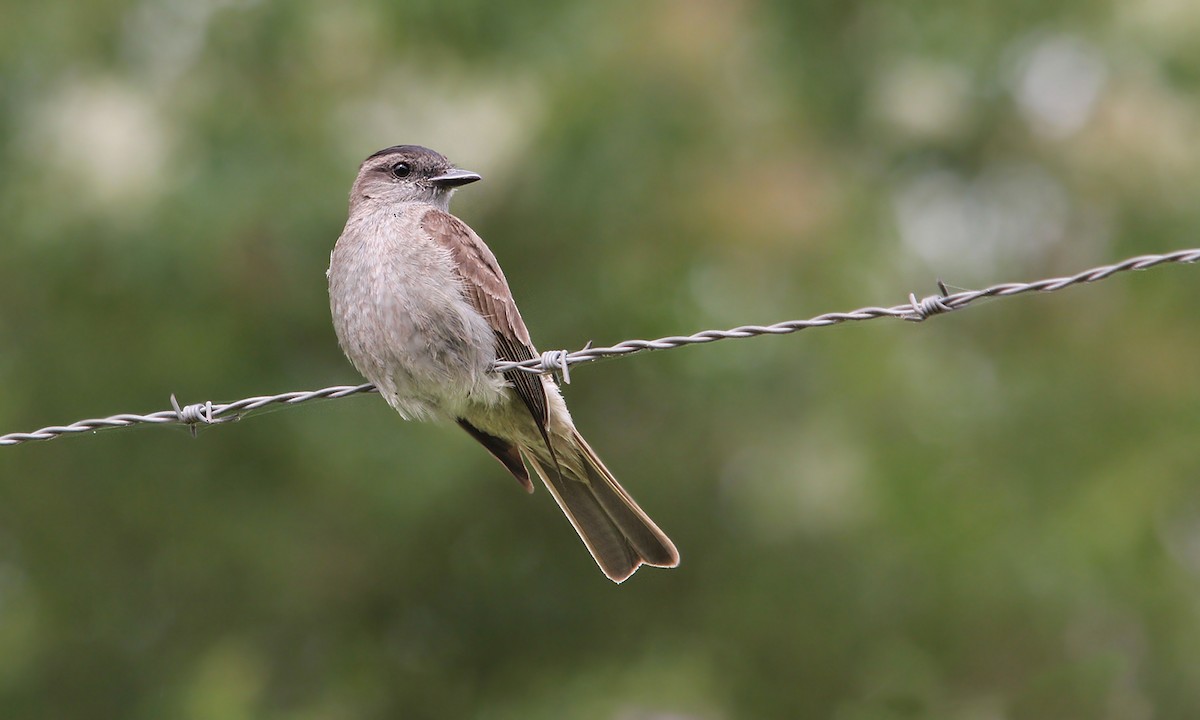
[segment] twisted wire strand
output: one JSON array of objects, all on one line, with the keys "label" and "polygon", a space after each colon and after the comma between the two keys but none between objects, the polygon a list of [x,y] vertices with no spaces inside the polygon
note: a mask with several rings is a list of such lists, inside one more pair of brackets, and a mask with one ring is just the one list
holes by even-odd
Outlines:
[{"label": "twisted wire strand", "polygon": [[[569,383],[569,366],[605,358],[623,356],[650,350],[663,350],[727,339],[739,339],[767,335],[784,335],[810,328],[831,326],[847,322],[889,318],[920,322],[934,315],[953,311],[985,298],[1006,297],[1033,292],[1050,293],[1075,285],[1099,281],[1121,272],[1146,269],[1167,264],[1200,262],[1200,247],[1163,254],[1135,256],[1114,264],[1096,267],[1072,275],[1022,283],[1001,283],[979,290],[970,290],[947,294],[939,281],[942,294],[919,299],[911,293],[907,303],[888,307],[864,307],[853,311],[825,313],[808,319],[787,321],[769,325],[747,325],[725,330],[708,330],[685,336],[672,336],[651,340],[632,339],[607,347],[587,347],[573,352],[558,350],[545,352],[540,357],[520,362],[500,362],[495,365],[495,372],[519,371],[532,374],[557,373]],[[52,426],[25,433],[13,433],[0,436],[0,446],[8,446],[36,440],[49,440],[60,436],[144,424],[176,424],[188,426],[195,435],[197,426],[237,421],[251,412],[275,404],[293,405],[319,399],[333,399],[377,391],[375,385],[367,384],[334,386],[312,391],[294,391],[275,395],[250,397],[229,403],[204,402],[181,407],[171,395],[172,409],[145,414],[120,414],[104,418],[83,420],[65,426]]]}]

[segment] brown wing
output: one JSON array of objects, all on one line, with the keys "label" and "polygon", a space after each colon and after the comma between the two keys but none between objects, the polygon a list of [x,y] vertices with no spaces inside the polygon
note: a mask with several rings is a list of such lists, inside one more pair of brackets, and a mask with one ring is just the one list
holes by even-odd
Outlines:
[{"label": "brown wing", "polygon": [[[524,361],[537,356],[526,327],[516,306],[505,278],[493,254],[478,235],[460,220],[441,210],[431,209],[422,216],[421,225],[428,235],[452,253],[469,302],[491,325],[495,333],[497,359],[503,361]],[[548,417],[547,400],[540,376],[516,371],[503,374],[532,414],[545,440]]]},{"label": "brown wing", "polygon": [[529,473],[522,460],[520,450],[518,446],[509,441],[482,431],[472,425],[466,419],[460,418],[456,421],[469,435],[477,441],[503,465],[518,481],[527,492],[532,493],[534,489]]}]

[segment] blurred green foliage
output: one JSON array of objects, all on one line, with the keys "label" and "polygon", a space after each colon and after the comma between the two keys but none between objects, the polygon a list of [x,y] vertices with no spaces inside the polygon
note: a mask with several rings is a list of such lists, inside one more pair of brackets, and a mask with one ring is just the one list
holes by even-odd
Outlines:
[{"label": "blurred green foliage", "polygon": [[[1200,716],[1200,289],[1195,268],[1167,268],[1045,297],[997,301],[920,326],[882,322],[646,355],[579,368],[566,391],[581,429],[683,552],[679,570],[644,570],[618,588],[602,577],[544,490],[529,498],[460,431],[404,423],[373,396],[313,404],[201,432],[146,427],[0,449],[0,718],[624,718],[1178,718]],[[0,2],[0,432],[164,407],[172,391],[187,403],[358,382],[330,332],[323,274],[359,160],[387,144],[425,143],[486,176],[454,204],[499,255],[539,346],[548,349],[814,315],[933,292],[935,277],[961,287],[1047,277],[1138,254],[1196,245],[1200,219],[1200,6],[1183,2],[852,3],[718,0],[608,3],[163,0],[28,3]]]}]

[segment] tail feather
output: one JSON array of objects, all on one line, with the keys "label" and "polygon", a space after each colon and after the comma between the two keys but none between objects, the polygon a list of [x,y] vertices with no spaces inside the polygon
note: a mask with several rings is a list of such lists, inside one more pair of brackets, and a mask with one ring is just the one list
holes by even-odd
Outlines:
[{"label": "tail feather", "polygon": [[558,472],[549,472],[543,466],[550,458],[538,458],[539,453],[529,455],[530,464],[541,478],[605,574],[617,583],[630,577],[642,564],[660,567],[676,567],[680,560],[675,546],[621,486],[578,432],[573,432],[571,452],[576,457],[568,457],[568,450],[560,447],[558,451]]}]

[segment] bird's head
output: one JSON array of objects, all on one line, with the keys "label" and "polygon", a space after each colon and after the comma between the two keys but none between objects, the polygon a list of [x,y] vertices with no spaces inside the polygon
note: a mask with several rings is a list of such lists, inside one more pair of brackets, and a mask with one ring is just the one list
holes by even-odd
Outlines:
[{"label": "bird's head", "polygon": [[362,164],[351,192],[351,207],[366,200],[374,200],[388,205],[409,202],[419,202],[431,204],[443,210],[448,210],[450,198],[456,188],[480,180],[481,175],[456,168],[442,155],[425,147],[413,145],[399,145],[380,150],[367,158]]}]

